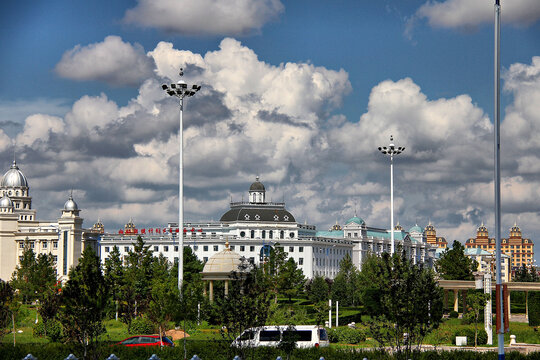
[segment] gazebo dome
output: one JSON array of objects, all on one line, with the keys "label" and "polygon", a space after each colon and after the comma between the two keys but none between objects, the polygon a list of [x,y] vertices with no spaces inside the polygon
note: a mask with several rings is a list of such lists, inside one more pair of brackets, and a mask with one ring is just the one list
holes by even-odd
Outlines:
[{"label": "gazebo dome", "polygon": [[203,269],[202,273],[205,278],[210,278],[214,276],[224,275],[228,277],[230,273],[235,271],[239,271],[239,266],[241,263],[241,258],[239,254],[233,251],[229,247],[227,242],[226,244],[226,248],[222,251],[212,256],[206,263]]}]

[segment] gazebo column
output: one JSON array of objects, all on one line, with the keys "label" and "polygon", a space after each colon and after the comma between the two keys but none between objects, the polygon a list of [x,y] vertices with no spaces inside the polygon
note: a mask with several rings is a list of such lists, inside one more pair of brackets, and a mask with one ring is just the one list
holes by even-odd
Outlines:
[{"label": "gazebo column", "polygon": [[226,281],[225,279],[224,290],[225,297],[228,297],[229,289],[229,280],[227,279]]},{"label": "gazebo column", "polygon": [[467,303],[467,298],[468,290],[463,290],[462,293],[462,313],[464,314],[466,313]]},{"label": "gazebo column", "polygon": [[512,317],[511,312],[511,308],[510,295],[511,291],[508,291],[507,293],[507,297],[508,311],[509,319],[510,321]]},{"label": "gazebo column", "polygon": [[213,280],[210,280],[209,283],[209,301],[212,302],[213,302],[214,298],[213,289]]},{"label": "gazebo column", "polygon": [[207,281],[203,281],[203,285],[204,285],[203,289],[203,293],[204,297],[207,297]]},{"label": "gazebo column", "polygon": [[459,291],[458,289],[454,289],[454,311],[457,312],[458,312],[459,298]]},{"label": "gazebo column", "polygon": [[528,315],[528,291],[525,291],[526,305],[526,318],[527,322],[529,320]]}]

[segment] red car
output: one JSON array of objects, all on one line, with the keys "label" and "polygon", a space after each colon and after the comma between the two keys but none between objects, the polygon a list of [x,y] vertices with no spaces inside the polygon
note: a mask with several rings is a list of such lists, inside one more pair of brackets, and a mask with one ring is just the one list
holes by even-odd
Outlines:
[{"label": "red car", "polygon": [[174,346],[174,343],[170,339],[165,336],[162,337],[162,342],[159,335],[140,335],[138,336],[133,336],[125,339],[117,343],[116,345],[129,346],[129,347],[146,346]]}]

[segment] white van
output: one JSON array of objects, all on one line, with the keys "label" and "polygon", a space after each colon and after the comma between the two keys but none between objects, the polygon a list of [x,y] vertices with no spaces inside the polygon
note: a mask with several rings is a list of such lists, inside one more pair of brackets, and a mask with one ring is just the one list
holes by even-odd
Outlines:
[{"label": "white van", "polygon": [[326,329],[313,325],[297,325],[292,327],[285,325],[275,325],[273,326],[265,326],[247,329],[233,341],[232,346],[237,347],[252,347],[269,346],[274,347],[278,346],[283,339],[288,337],[296,340],[296,346],[299,348],[322,347],[330,346]]}]

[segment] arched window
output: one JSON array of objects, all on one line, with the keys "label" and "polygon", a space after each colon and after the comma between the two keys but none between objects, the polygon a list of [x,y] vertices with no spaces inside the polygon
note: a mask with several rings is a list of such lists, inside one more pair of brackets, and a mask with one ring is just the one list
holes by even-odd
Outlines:
[{"label": "arched window", "polygon": [[284,232],[282,229],[280,232],[280,239],[284,239]]},{"label": "arched window", "polygon": [[266,231],[264,230],[262,230],[262,239],[265,239],[266,237]]},{"label": "arched window", "polygon": [[253,230],[251,230],[251,237],[252,239],[255,238],[255,231]]},{"label": "arched window", "polygon": [[273,239],[273,232],[271,229],[269,232],[269,239]]}]

